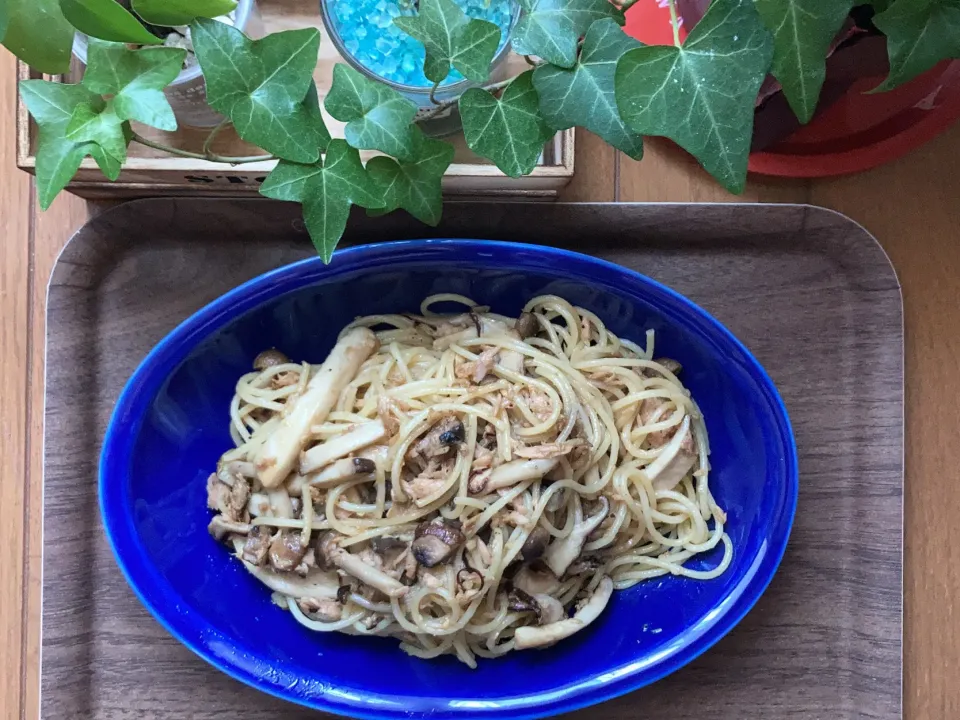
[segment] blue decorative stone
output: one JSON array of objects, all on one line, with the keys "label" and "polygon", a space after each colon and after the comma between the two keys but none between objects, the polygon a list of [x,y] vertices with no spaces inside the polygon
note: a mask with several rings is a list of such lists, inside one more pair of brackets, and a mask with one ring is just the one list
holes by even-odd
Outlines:
[{"label": "blue decorative stone", "polygon": [[[417,13],[415,0],[326,0],[343,45],[353,58],[375,75],[400,85],[427,88],[433,86],[423,73],[425,52],[422,44],[393,25],[393,19],[399,16],[411,16]],[[508,40],[515,9],[514,0],[454,0],[469,17],[485,20],[499,26],[501,30],[501,50]],[[449,85],[464,78],[454,69],[441,85]]]}]

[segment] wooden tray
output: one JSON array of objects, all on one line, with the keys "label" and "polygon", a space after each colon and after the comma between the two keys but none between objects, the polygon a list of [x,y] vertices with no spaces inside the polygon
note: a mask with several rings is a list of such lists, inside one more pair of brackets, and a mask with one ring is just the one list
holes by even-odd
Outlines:
[{"label": "wooden tray", "polygon": [[[138,144],[131,144],[129,157],[117,181],[112,183],[105,178],[91,159],[87,158],[68,189],[86,198],[135,197],[164,195],[255,196],[261,182],[276,162],[232,166],[171,156]],[[445,175],[444,190],[448,195],[493,196],[518,196],[551,199],[572,180],[574,169],[574,130],[558,133],[546,146],[539,165],[530,176],[515,179],[507,177],[488,161],[475,155],[465,145],[461,135],[452,139],[456,149],[454,162]],[[322,102],[332,81],[333,65],[342,60],[325,34],[317,0],[256,0],[260,17],[248,31],[253,36],[301,27],[318,27],[323,35],[318,66],[314,75]],[[19,101],[17,119],[17,158],[19,168],[35,173],[35,153],[38,140],[37,128],[23,103]],[[183,128],[171,134],[136,124],[138,132],[149,139],[186,150],[200,153],[209,129]],[[212,149],[223,156],[257,155],[263,152],[240,140],[231,129],[216,140]],[[18,79],[38,78],[78,83],[83,66],[74,58],[74,68],[67,77],[39,75],[18,61]],[[522,57],[512,54],[507,61],[514,74],[523,70],[527,64]],[[324,117],[334,136],[342,136],[342,124],[324,112]]]},{"label": "wooden tray", "polygon": [[[431,232],[399,215],[373,220],[357,215],[348,233],[351,242],[424,236],[463,236],[545,242],[586,251],[639,270],[677,289],[710,311],[750,347],[777,383],[792,417],[800,453],[801,491],[795,527],[781,568],[765,595],[734,631],[692,664],[651,687],[569,717],[658,720],[707,716],[714,720],[808,718],[893,720],[901,717],[903,405],[902,315],[899,283],[882,249],[863,228],[837,213],[807,206],[735,205],[558,205],[450,203],[442,226]],[[53,271],[48,302],[44,503],[42,627],[27,627],[25,658],[35,658],[41,644],[42,670],[28,663],[26,706],[50,719],[257,720],[267,717],[315,719],[317,714],[259,693],[214,670],[170,637],[136,600],[114,562],[100,526],[95,488],[99,443],[123,383],[152,346],[185,317],[224,292],[262,272],[313,254],[293,206],[263,201],[196,201],[165,199],[125,204],[93,220],[70,241]],[[28,607],[37,607],[41,588],[28,586]]]}]

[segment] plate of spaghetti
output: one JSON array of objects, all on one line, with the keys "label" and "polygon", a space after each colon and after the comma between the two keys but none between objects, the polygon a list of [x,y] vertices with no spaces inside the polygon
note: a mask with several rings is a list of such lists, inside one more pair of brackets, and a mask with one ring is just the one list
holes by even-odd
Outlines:
[{"label": "plate of spaghetti", "polygon": [[163,340],[136,370],[120,399],[104,443],[100,481],[102,516],[120,567],[144,604],[173,635],[215,666],[256,688],[315,708],[360,717],[537,717],[582,707],[650,683],[696,657],[735,625],[769,583],[784,550],[797,501],[796,453],[785,409],[770,379],[749,352],[709,315],[669,289],[626,269],[568,251],[504,243],[452,240],[391,243],[339,251],[330,267],[311,259],[258,277],[195,314]]}]

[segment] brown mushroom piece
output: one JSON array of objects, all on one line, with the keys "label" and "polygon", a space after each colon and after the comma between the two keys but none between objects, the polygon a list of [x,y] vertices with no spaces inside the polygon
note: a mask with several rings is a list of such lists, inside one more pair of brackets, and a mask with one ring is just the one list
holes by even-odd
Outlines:
[{"label": "brown mushroom piece", "polygon": [[447,454],[450,450],[464,441],[465,437],[465,429],[461,420],[455,416],[447,416],[436,423],[414,446],[406,456],[411,459],[419,457],[425,459],[437,458]]},{"label": "brown mushroom piece", "polygon": [[265,526],[259,525],[253,527],[247,537],[242,549],[242,559],[246,562],[259,566],[265,564],[272,540],[272,534],[269,528]]},{"label": "brown mushroom piece", "polygon": [[594,592],[578,609],[573,617],[562,619],[536,627],[530,626],[525,626],[517,628],[514,635],[515,649],[524,649],[550,646],[586,627],[598,617],[607,606],[613,591],[613,583],[611,579],[605,576],[601,580]]},{"label": "brown mushroom piece", "polygon": [[539,619],[541,610],[539,605],[533,596],[519,588],[515,587],[510,590],[507,597],[509,610],[516,612],[534,612]]},{"label": "brown mushroom piece", "polygon": [[253,361],[253,369],[261,371],[280,365],[289,363],[290,359],[285,354],[274,348],[272,348],[259,353]]},{"label": "brown mushroom piece", "polygon": [[548,530],[541,526],[537,526],[527,537],[520,551],[520,559],[527,563],[541,558],[550,540],[551,535]]},{"label": "brown mushroom piece", "polygon": [[417,527],[414,540],[411,547],[412,552],[418,563],[426,567],[431,568],[449,559],[454,552],[465,542],[465,538],[459,527],[451,522],[436,519],[432,521],[422,523]]},{"label": "brown mushroom piece", "polygon": [[678,375],[682,370],[682,365],[676,360],[669,358],[654,358],[654,362],[659,364],[674,375]]},{"label": "brown mushroom piece", "polygon": [[302,542],[301,533],[286,530],[280,532],[273,540],[270,546],[269,557],[270,563],[273,568],[282,572],[292,571],[298,566],[305,556],[308,546]]},{"label": "brown mushroom piece", "polygon": [[532,612],[536,614],[538,625],[550,624],[562,619],[566,615],[563,606],[557,598],[543,593],[532,595],[514,586],[508,595],[508,606],[510,610],[517,612]]},{"label": "brown mushroom piece", "polygon": [[609,511],[609,501],[602,495],[599,499],[600,509],[588,518],[584,518],[580,501],[578,496],[574,504],[574,525],[571,531],[567,536],[552,543],[546,550],[544,554],[544,561],[553,573],[558,577],[562,577],[568,568],[579,556],[588,537],[600,524],[606,517]]},{"label": "brown mushroom piece", "polygon": [[530,312],[525,312],[520,315],[515,324],[515,329],[522,339],[535,335],[540,329],[540,325],[536,315]]}]

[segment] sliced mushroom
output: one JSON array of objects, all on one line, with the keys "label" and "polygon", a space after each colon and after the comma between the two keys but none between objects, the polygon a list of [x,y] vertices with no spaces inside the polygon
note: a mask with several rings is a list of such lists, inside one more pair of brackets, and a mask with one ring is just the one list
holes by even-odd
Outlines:
[{"label": "sliced mushroom", "polygon": [[438,421],[410,450],[407,454],[408,458],[413,459],[418,457],[427,460],[444,456],[452,449],[464,441],[465,437],[465,429],[461,420],[455,416],[447,416]]},{"label": "sliced mushroom", "polygon": [[251,524],[233,521],[225,518],[221,515],[215,515],[208,525],[208,530],[218,541],[222,541],[227,535],[233,533],[241,535],[245,535],[249,533],[252,528]]},{"label": "sliced mushroom", "polygon": [[254,464],[249,462],[236,460],[228,462],[218,462],[217,475],[220,481],[232,487],[236,478],[241,478],[252,479],[257,477],[256,469]]},{"label": "sliced mushroom", "polygon": [[551,535],[548,530],[541,526],[537,526],[527,537],[520,551],[520,559],[527,563],[541,558],[550,540]]},{"label": "sliced mushroom", "polygon": [[274,348],[272,348],[259,353],[253,361],[253,368],[261,371],[280,365],[289,363],[290,359],[285,354]]},{"label": "sliced mushroom", "polygon": [[526,649],[536,647],[546,647],[572,635],[587,626],[599,616],[608,604],[613,590],[613,581],[605,575],[589,599],[580,607],[572,618],[563,619],[537,627],[525,626],[517,628],[514,635],[515,649]]},{"label": "sliced mushroom", "polygon": [[561,577],[580,554],[588,536],[596,529],[609,513],[609,502],[605,496],[599,497],[600,509],[596,513],[588,518],[584,519],[579,496],[574,500],[574,527],[567,536],[550,544],[544,554],[544,561],[551,570],[557,577]]},{"label": "sliced mushroom", "polygon": [[654,358],[654,362],[659,364],[674,375],[678,375],[682,370],[682,365],[677,361],[673,359],[663,357],[665,358]]},{"label": "sliced mushroom", "polygon": [[565,609],[559,600],[551,595],[541,594],[533,596],[540,608],[539,619],[540,624],[543,625],[554,623],[564,618],[566,614]]},{"label": "sliced mushroom", "polygon": [[676,486],[692,469],[697,459],[697,454],[687,448],[691,445],[690,416],[683,419],[679,429],[650,465],[645,470],[647,476],[653,483],[655,490],[669,490]]},{"label": "sliced mushroom", "polygon": [[521,445],[514,448],[514,453],[517,457],[527,459],[550,459],[568,455],[576,448],[581,446],[586,442],[579,438],[562,442],[544,443],[537,445],[525,446]]},{"label": "sliced mushroom", "polygon": [[[339,582],[336,573],[313,569],[303,576],[292,573],[279,573],[267,567],[259,567],[248,562],[244,562],[244,567],[269,588],[274,591],[290,597],[301,598],[319,598],[336,599]],[[238,553],[242,546],[235,543]]]},{"label": "sliced mushroom", "polygon": [[277,534],[270,545],[269,557],[271,566],[278,571],[287,572],[294,570],[304,558],[309,545],[303,543],[299,532],[284,530]]},{"label": "sliced mushroom", "polygon": [[547,459],[517,460],[505,463],[492,470],[483,491],[488,492],[512,486],[522,482],[541,478],[558,465],[559,461],[556,457]]},{"label": "sliced mushroom", "polygon": [[317,473],[307,476],[306,480],[311,486],[321,488],[329,488],[360,476],[373,474],[376,470],[376,465],[374,461],[363,458],[344,458],[333,463]]},{"label": "sliced mushroom", "polygon": [[436,519],[431,521],[422,523],[417,527],[414,540],[411,546],[412,552],[418,563],[426,567],[431,568],[449,559],[453,553],[465,542],[465,537],[460,528],[451,522]]},{"label": "sliced mushroom", "polygon": [[333,532],[322,535],[319,539],[317,546],[323,560],[336,566],[346,573],[363,583],[380,591],[390,597],[401,597],[407,592],[408,588],[385,572],[366,563],[359,557],[350,553],[339,546],[337,542],[338,536]]},{"label": "sliced mushroom", "polygon": [[301,451],[308,440],[312,426],[325,421],[345,386],[354,378],[363,362],[377,350],[379,343],[374,333],[366,328],[355,328],[342,336],[320,368],[309,382],[303,395],[288,400],[278,429],[268,437],[257,453],[255,462],[260,482],[267,488],[275,488],[282,484],[296,463]]},{"label": "sliced mushroom", "polygon": [[351,430],[313,447],[302,453],[300,463],[300,472],[305,475],[316,471],[332,463],[365,447],[377,443],[386,437],[386,428],[379,419],[358,424]]},{"label": "sliced mushroom", "polygon": [[534,612],[539,619],[541,609],[539,604],[532,595],[519,588],[513,587],[507,596],[509,609],[515,612]]},{"label": "sliced mushroom", "polygon": [[560,586],[559,580],[549,571],[541,570],[535,566],[525,565],[518,570],[512,579],[512,583],[514,587],[522,590],[532,596],[543,594],[553,594]]},{"label": "sliced mushroom", "polygon": [[242,549],[242,558],[244,561],[257,566],[263,565],[267,558],[272,539],[272,534],[269,528],[265,526],[253,526],[244,543]]},{"label": "sliced mushroom", "polygon": [[537,334],[540,329],[540,324],[536,315],[530,312],[525,312],[520,315],[515,324],[515,329],[519,336],[524,339]]},{"label": "sliced mushroom", "polygon": [[271,513],[273,517],[290,519],[294,517],[294,506],[292,501],[285,489],[278,489],[276,490],[270,490],[266,493],[269,503]]},{"label": "sliced mushroom", "polygon": [[[498,361],[500,367],[505,370],[519,374],[523,374],[524,370],[524,355],[517,351],[505,348],[500,351]],[[513,339],[520,340],[522,335],[516,330],[510,330],[505,334]]]}]

